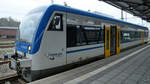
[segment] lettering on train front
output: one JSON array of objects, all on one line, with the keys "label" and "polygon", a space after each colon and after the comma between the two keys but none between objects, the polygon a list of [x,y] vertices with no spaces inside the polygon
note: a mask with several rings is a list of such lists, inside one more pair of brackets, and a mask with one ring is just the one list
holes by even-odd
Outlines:
[{"label": "lettering on train front", "polygon": [[63,56],[63,53],[61,52],[57,52],[59,53],[48,53],[47,56],[50,57],[50,56],[59,57]]}]

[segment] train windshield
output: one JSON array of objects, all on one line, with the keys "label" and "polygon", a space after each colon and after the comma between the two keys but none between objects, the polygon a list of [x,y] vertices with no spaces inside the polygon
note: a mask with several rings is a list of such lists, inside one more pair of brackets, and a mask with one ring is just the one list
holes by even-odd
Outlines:
[{"label": "train windshield", "polygon": [[39,23],[42,16],[46,9],[47,8],[41,8],[43,9],[39,8],[37,8],[33,10],[26,15],[21,22],[20,26],[19,30],[20,28],[20,38],[18,38],[22,41],[29,43],[33,42],[32,41],[33,36],[36,29]]}]

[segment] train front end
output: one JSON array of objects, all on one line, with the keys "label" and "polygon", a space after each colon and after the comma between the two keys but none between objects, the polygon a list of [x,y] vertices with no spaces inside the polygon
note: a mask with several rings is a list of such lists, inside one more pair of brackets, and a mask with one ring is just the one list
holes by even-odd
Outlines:
[{"label": "train front end", "polygon": [[43,34],[41,30],[41,32],[37,32],[40,26],[41,20],[47,8],[48,7],[38,7],[40,8],[36,8],[32,10],[25,16],[21,22],[19,29],[18,35],[17,35],[18,37],[15,44],[15,54],[16,55],[12,56],[12,60],[10,64],[10,68],[16,70],[20,76],[24,79],[28,81],[32,81],[33,80],[32,78],[32,74],[31,76],[32,72],[31,73],[32,65],[32,57],[36,54],[38,50],[36,49],[38,49],[36,45],[40,45],[39,42],[41,39],[38,38]]}]

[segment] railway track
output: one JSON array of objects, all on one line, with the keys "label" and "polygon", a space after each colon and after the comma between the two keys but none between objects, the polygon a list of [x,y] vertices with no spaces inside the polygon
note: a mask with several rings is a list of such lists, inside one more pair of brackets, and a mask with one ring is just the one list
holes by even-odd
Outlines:
[{"label": "railway track", "polygon": [[16,75],[12,75],[10,76],[5,77],[1,79],[0,80],[0,84],[8,84],[6,83],[11,84],[22,84],[18,82],[18,76]]},{"label": "railway track", "polygon": [[14,77],[7,79],[0,82],[0,84],[27,84],[27,83],[23,81],[24,80],[17,78],[19,77]]},{"label": "railway track", "polygon": [[20,79],[17,73],[17,71],[13,70],[12,71],[9,67],[9,64],[10,60],[1,60],[0,63],[0,84],[26,84],[24,81]]}]

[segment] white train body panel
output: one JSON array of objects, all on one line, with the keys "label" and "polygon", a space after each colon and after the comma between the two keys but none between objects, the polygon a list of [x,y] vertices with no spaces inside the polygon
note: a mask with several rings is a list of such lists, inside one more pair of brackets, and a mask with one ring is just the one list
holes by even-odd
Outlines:
[{"label": "white train body panel", "polygon": [[[65,24],[66,24],[64,20],[63,23],[63,31],[49,31],[45,30],[42,40],[39,52],[33,55],[32,60],[33,58],[32,63],[32,70],[40,70],[52,68],[65,65],[66,63],[66,29]],[[62,12],[55,12],[53,15],[56,13],[59,13],[64,14],[63,16],[63,20],[67,19],[66,18],[64,13]],[[50,18],[49,25],[51,21],[51,20]]]},{"label": "white train body panel", "polygon": [[67,48],[67,51],[70,51],[70,53],[67,53],[67,64],[76,62],[86,60],[84,59],[88,59],[96,56],[104,55],[104,44],[97,44],[93,45],[81,46],[79,47]]},{"label": "white train body panel", "polygon": [[123,49],[133,46],[143,43],[142,42],[140,39],[139,41],[135,41],[131,42],[121,43],[120,49],[122,50]]}]

